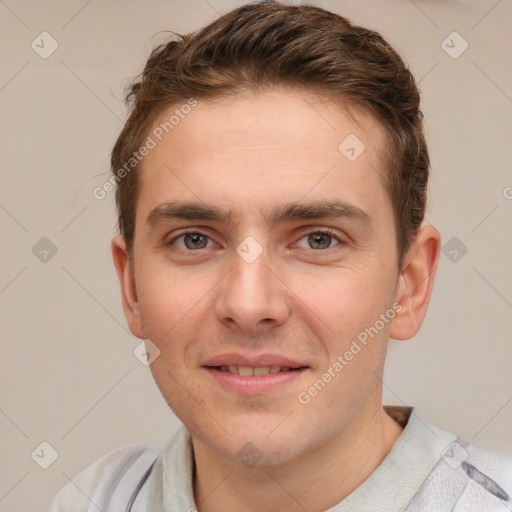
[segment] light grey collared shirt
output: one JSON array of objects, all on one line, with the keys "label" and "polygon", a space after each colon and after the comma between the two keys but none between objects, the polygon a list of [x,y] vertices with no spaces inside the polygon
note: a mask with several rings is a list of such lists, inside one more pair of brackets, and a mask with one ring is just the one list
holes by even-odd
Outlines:
[{"label": "light grey collared shirt", "polygon": [[[415,407],[384,406],[385,411],[405,428],[386,457],[367,479],[343,500],[325,512],[446,512],[492,512],[503,512],[512,511],[512,460],[489,451],[479,449],[460,438],[429,423]],[[145,490],[147,497],[147,512],[193,512],[199,509],[194,499],[193,484],[194,460],[190,432],[182,425],[165,449],[158,455]],[[87,511],[91,503],[89,499],[86,503],[83,496],[94,496],[100,481],[106,477],[118,457],[131,447],[124,447],[116,452],[112,452],[83,472],[59,492],[52,503],[49,512]]]}]

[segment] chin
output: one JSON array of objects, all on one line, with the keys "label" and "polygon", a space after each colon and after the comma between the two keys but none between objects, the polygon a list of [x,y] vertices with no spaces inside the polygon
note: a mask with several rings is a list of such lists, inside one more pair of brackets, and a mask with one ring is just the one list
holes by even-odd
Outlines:
[{"label": "chin", "polygon": [[280,439],[270,442],[263,438],[253,439],[251,440],[247,435],[233,440],[227,444],[221,444],[216,440],[211,440],[209,447],[220,457],[233,464],[239,464],[248,467],[253,467],[257,466],[261,467],[274,466],[285,464],[289,462],[299,455],[300,449],[295,443],[290,442],[290,438],[286,439]]},{"label": "chin", "polygon": [[275,466],[288,463],[302,453],[306,448],[306,436],[297,431],[278,425],[284,419],[280,417],[277,421],[273,417],[273,421],[250,421],[244,422],[238,421],[230,426],[226,425],[229,434],[218,425],[213,429],[211,424],[206,428],[200,428],[197,424],[189,429],[193,436],[218,456],[230,463],[242,465],[248,467],[261,466]]}]

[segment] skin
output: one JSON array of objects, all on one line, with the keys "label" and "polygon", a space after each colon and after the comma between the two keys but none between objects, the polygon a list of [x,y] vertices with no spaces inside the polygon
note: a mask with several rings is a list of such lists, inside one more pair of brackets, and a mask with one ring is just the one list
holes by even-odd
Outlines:
[{"label": "skin", "polygon": [[[432,226],[422,226],[399,274],[394,221],[390,200],[384,188],[382,159],[383,131],[374,118],[357,109],[357,123],[337,104],[313,92],[279,88],[201,102],[143,160],[133,251],[134,263],[130,265],[122,236],[112,239],[113,258],[120,281],[124,311],[132,334],[155,344],[161,353],[150,366],[156,383],[170,407],[191,432],[196,463],[194,491],[198,511],[246,510],[251,511],[298,510],[321,511],[337,504],[363,482],[385,458],[403,429],[382,410],[382,378],[388,338],[409,339],[419,330],[427,310],[440,251],[440,233]],[[304,362],[310,368],[281,389],[255,397],[223,390],[201,366],[205,359],[226,352],[256,355],[264,353],[281,354]],[[364,210],[371,218],[372,228],[352,219],[300,219],[269,226],[264,217],[273,208],[291,202],[306,202],[340,198]],[[402,310],[305,406],[297,400],[348,348],[354,339],[397,302]],[[237,222],[165,219],[150,227],[145,219],[156,206],[178,199],[223,206],[238,216]],[[352,163],[337,148],[348,134],[355,134],[367,147]],[[260,244],[263,253],[249,264],[235,250],[248,235]],[[186,226],[207,236],[198,250],[190,239],[177,238]],[[258,459],[255,464],[241,463],[240,450],[249,443]],[[307,235],[328,227],[334,235],[312,243]],[[170,115],[165,111],[155,125]]]}]

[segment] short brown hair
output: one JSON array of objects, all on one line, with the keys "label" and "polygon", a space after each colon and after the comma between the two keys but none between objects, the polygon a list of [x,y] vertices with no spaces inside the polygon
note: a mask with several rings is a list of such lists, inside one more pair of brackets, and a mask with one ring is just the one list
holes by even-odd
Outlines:
[{"label": "short brown hair", "polygon": [[[208,99],[242,91],[279,86],[304,87],[319,91],[366,109],[378,120],[384,129],[386,144],[384,159],[386,190],[391,200],[395,222],[396,242],[399,269],[424,218],[429,172],[429,159],[419,107],[420,95],[412,75],[397,52],[377,32],[351,24],[346,18],[317,7],[307,5],[293,6],[266,1],[240,7],[226,14],[199,31],[177,37],[153,50],[141,75],[129,87],[126,98],[130,114],[114,146],[111,157],[112,173],[116,173],[143,143],[156,119],[166,108],[191,98]],[[116,199],[119,229],[125,240],[128,253],[132,257],[138,184],[139,164],[121,180],[117,180]]]}]

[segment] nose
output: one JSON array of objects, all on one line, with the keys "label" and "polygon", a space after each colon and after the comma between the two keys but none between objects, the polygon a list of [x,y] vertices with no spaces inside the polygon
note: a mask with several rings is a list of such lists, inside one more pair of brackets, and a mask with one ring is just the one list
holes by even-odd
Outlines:
[{"label": "nose", "polygon": [[284,324],[290,315],[290,292],[277,272],[271,268],[271,262],[265,250],[252,262],[241,257],[238,253],[234,253],[231,269],[220,283],[220,289],[216,305],[216,313],[219,320],[223,325],[234,331],[239,330],[251,336],[255,336],[269,330]]}]

